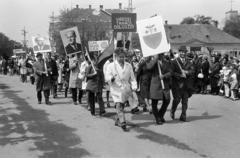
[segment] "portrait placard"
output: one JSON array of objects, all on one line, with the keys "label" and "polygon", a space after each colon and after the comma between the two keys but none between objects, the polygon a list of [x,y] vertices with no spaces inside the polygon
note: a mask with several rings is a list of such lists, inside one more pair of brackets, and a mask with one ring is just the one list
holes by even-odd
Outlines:
[{"label": "portrait placard", "polygon": [[50,44],[49,37],[48,35],[43,35],[41,36],[33,36],[32,38],[33,50],[35,54],[39,52],[51,52],[51,48]]},{"label": "portrait placard", "polygon": [[136,32],[137,28],[136,21],[137,18],[136,13],[112,13],[112,29],[116,32]]},{"label": "portrait placard", "polygon": [[66,55],[70,55],[78,53],[81,53],[82,52],[82,48],[80,36],[79,32],[77,27],[72,27],[74,28],[71,28],[60,31],[61,38],[63,43]]}]

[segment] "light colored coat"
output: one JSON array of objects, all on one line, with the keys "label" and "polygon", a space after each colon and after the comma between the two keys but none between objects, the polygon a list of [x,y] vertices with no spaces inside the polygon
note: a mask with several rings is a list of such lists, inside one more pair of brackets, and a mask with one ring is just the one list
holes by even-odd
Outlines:
[{"label": "light colored coat", "polygon": [[75,64],[76,58],[71,58],[73,59],[69,59],[69,69],[71,70],[70,75],[69,84],[69,88],[82,88],[82,83],[81,79],[78,78],[78,76],[80,72],[81,61],[78,61],[78,64]]},{"label": "light colored coat", "polygon": [[19,61],[18,66],[20,66],[20,74],[27,74],[27,70],[25,61],[26,60],[22,59],[20,60]]},{"label": "light colored coat", "polygon": [[[85,76],[85,74],[86,76],[86,70],[88,66],[88,62],[87,61],[83,61],[85,62],[82,62],[80,69],[80,73]],[[87,85],[86,78],[87,77],[83,77],[85,78],[82,80],[82,89],[85,90]]]},{"label": "light colored coat", "polygon": [[[103,71],[105,80],[106,80],[106,74],[107,68],[110,63],[110,62],[111,61],[107,60],[103,67]],[[109,84],[106,84],[106,90],[109,91],[110,91],[110,87]]]},{"label": "light colored coat", "polygon": [[[137,83],[134,75],[132,65],[126,62],[124,63],[124,67],[122,68],[118,62],[119,61],[114,61],[107,66],[106,77],[105,77],[110,86],[110,91],[112,95],[113,100],[116,104],[116,102],[120,102],[123,103],[127,101],[132,92],[132,89],[135,90],[137,89]],[[112,84],[111,81],[112,77],[115,77],[115,80]]]}]

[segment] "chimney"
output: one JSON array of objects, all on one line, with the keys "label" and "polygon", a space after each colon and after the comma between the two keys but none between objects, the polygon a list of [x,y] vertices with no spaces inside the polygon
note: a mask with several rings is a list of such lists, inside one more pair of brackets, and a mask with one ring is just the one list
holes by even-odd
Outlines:
[{"label": "chimney", "polygon": [[103,5],[100,5],[100,10],[104,9],[103,8]]},{"label": "chimney", "polygon": [[80,5],[76,5],[76,8],[80,7],[78,6]]},{"label": "chimney", "polygon": [[91,5],[89,5],[89,9],[91,9]]},{"label": "chimney", "polygon": [[165,24],[166,25],[168,25],[168,21],[166,19]]},{"label": "chimney", "polygon": [[119,9],[122,9],[122,3],[119,3]]}]

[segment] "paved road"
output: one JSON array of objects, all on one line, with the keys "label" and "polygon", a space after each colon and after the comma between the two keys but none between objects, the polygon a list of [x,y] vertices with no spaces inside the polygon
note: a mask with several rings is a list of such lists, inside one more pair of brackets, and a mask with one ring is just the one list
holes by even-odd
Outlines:
[{"label": "paved road", "polygon": [[[70,98],[64,98],[62,93],[59,94],[59,99],[51,100],[54,105],[50,106],[44,104],[38,105],[36,95],[35,87],[29,83],[20,83],[18,76],[11,77],[0,75],[0,158],[69,158],[92,157],[100,157],[107,158],[120,157],[139,158],[143,157],[148,158],[199,158],[235,158],[239,157],[240,133],[240,101],[231,101],[218,96],[204,95],[194,95],[190,100],[188,114],[190,123],[183,123],[176,120],[171,120],[169,116],[169,110],[166,114],[166,123],[160,126],[155,124],[153,115],[141,112],[135,115],[130,114],[130,107],[125,108],[127,112],[126,116],[128,121],[127,132],[123,132],[119,127],[114,126],[114,115],[115,109],[112,107],[105,110],[109,113],[105,117],[95,116],[91,116],[89,111],[86,110],[86,105],[74,105],[70,102]],[[180,116],[180,106],[175,116]]]}]

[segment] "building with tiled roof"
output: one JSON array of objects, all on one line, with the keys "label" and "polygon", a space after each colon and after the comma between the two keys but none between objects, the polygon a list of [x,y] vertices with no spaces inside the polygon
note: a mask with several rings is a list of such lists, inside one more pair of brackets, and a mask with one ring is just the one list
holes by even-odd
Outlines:
[{"label": "building with tiled roof", "polygon": [[198,52],[202,51],[200,52],[208,53],[207,47],[209,47],[213,48],[214,52],[219,52],[223,54],[225,53],[229,53],[232,51],[237,52],[237,56],[240,55],[240,40],[225,32],[211,25],[202,25],[198,24],[190,25],[170,25],[166,24],[165,27],[166,34],[173,50],[173,51],[177,51],[181,45],[186,45],[189,51]]}]

